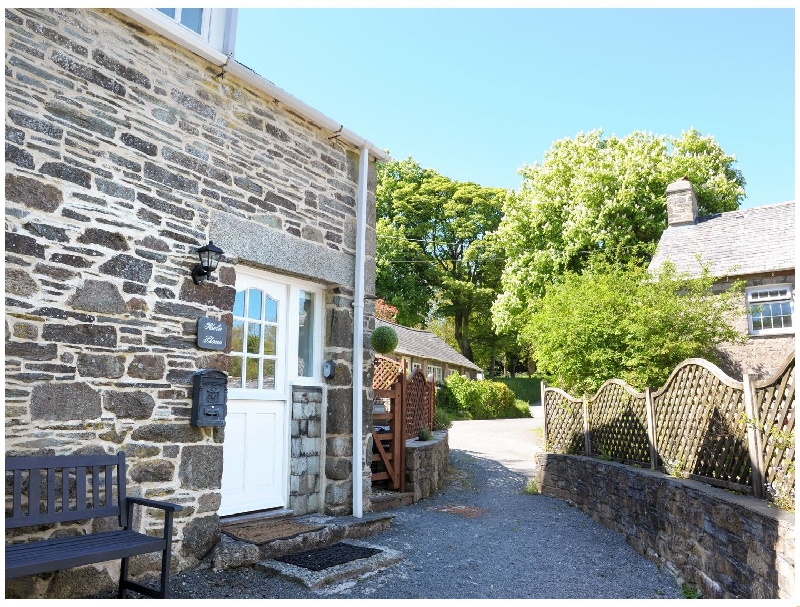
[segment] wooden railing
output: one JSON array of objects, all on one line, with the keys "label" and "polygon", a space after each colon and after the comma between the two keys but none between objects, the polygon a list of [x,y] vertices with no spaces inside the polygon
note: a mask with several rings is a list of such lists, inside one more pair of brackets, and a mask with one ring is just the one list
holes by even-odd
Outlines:
[{"label": "wooden railing", "polygon": [[576,398],[559,389],[543,386],[545,444],[548,451],[589,456],[649,467],[760,497],[783,493],[783,499],[794,502],[794,357],[793,353],[772,377],[758,382],[746,374],[742,383],[732,379],[710,362],[700,359],[689,359],[677,366],[661,389],[638,392],[622,381],[615,379],[607,381],[593,397]]}]

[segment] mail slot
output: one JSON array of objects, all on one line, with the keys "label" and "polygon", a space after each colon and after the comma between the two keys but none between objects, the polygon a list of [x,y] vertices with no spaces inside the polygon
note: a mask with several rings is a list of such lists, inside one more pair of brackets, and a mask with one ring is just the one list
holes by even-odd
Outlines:
[{"label": "mail slot", "polygon": [[227,408],[227,374],[214,370],[201,370],[193,373],[193,387],[191,421],[192,426],[219,426],[224,427]]}]

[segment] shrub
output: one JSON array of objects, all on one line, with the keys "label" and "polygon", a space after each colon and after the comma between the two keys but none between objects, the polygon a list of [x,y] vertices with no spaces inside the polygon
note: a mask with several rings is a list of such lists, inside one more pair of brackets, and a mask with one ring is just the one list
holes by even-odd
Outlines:
[{"label": "shrub", "polygon": [[393,328],[388,326],[379,326],[372,333],[371,340],[371,344],[374,350],[381,354],[388,354],[395,350],[398,344],[398,338],[397,334]]},{"label": "shrub", "polygon": [[446,410],[438,408],[438,403],[434,413],[434,419],[432,425],[432,429],[435,431],[440,430],[444,430],[449,429],[452,425],[452,420],[450,416]]},{"label": "shrub", "polygon": [[[459,411],[463,410],[473,419],[491,419],[529,417],[530,413],[528,406],[522,401],[517,401],[512,391],[502,383],[486,380],[474,381],[455,374],[447,378],[445,384],[458,406]],[[446,403],[451,406],[450,396],[448,395]]]},{"label": "shrub", "polygon": [[418,440],[423,441],[430,441],[433,437],[431,431],[425,426],[421,426],[418,431]]}]

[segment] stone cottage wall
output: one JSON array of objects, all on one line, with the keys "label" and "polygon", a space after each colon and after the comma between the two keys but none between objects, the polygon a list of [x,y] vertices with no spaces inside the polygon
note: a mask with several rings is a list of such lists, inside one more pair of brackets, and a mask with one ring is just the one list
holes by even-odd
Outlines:
[{"label": "stone cottage wall", "polygon": [[[175,44],[108,9],[6,9],[6,346],[6,454],[62,453],[126,450],[131,492],[174,501],[185,506],[176,521],[173,563],[179,569],[194,567],[217,541],[224,431],[190,426],[192,373],[201,368],[227,369],[228,355],[196,348],[197,318],[207,315],[231,323],[237,265],[245,264],[326,284],[325,356],[336,361],[336,376],[330,386],[295,391],[292,400],[292,470],[289,505],[297,512],[348,513],[352,491],[351,469],[344,463],[352,434],[352,320],[358,153],[281,104]],[[194,250],[211,239],[227,252],[215,282],[194,285],[189,273],[197,261]],[[375,166],[370,163],[367,293],[374,292],[374,210]],[[161,522],[145,518],[141,528],[159,527]],[[155,563],[140,558],[140,569],[155,569]],[[364,314],[372,323],[372,306]]]},{"label": "stone cottage wall", "polygon": [[[745,344],[723,344],[718,349],[720,360],[720,368],[732,377],[741,381],[744,372],[753,373],[759,379],[763,379],[775,373],[788,356],[795,350],[795,334],[783,334],[781,335],[749,335]],[[795,281],[794,273],[774,274],[750,277],[745,282],[745,287],[788,284],[794,289]],[[743,300],[741,312],[733,321],[734,328],[743,335],[747,335],[748,329],[747,315]],[[724,282],[715,286],[715,291],[725,291],[730,283]]]}]

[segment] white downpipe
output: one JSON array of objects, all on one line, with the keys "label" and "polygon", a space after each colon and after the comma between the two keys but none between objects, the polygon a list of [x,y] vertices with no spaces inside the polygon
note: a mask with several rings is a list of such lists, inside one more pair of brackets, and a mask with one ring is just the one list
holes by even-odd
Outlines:
[{"label": "white downpipe", "polygon": [[352,467],[353,483],[353,516],[360,519],[363,514],[363,439],[362,435],[363,417],[363,356],[365,257],[367,193],[369,151],[365,144],[361,150],[360,155],[357,200],[357,219],[355,273],[353,348],[353,463]]}]

